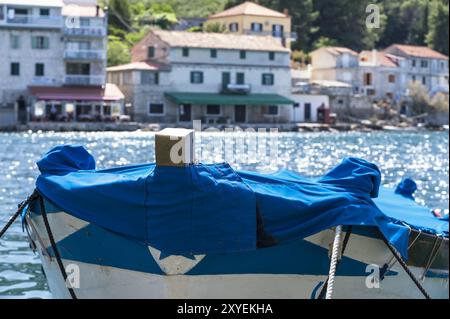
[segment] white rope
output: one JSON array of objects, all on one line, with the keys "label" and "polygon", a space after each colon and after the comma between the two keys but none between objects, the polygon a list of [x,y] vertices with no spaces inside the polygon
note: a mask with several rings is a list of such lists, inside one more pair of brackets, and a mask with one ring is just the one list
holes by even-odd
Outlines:
[{"label": "white rope", "polygon": [[337,263],[338,261],[341,243],[342,230],[342,226],[337,226],[335,230],[335,236],[333,244],[332,253],[329,272],[328,283],[325,300],[326,299],[332,299],[333,288]]}]

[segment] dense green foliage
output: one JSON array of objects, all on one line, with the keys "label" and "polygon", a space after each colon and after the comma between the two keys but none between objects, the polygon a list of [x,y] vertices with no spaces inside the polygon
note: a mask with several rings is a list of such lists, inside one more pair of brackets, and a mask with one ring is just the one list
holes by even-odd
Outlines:
[{"label": "dense green foliage", "polygon": [[[421,45],[427,45],[447,55],[449,51],[449,0],[254,0],[254,2],[281,12],[288,9],[293,21],[293,31],[297,33],[297,40],[293,45],[294,50],[307,52],[324,45],[341,45],[357,50],[377,48],[383,48],[393,43],[401,43]],[[181,17],[204,17],[243,2],[246,0],[114,0],[102,0],[110,9],[109,20],[110,46],[115,52],[110,54],[109,64],[113,65],[121,61],[126,61],[129,57],[118,59],[115,55],[126,46],[130,47],[142,38],[150,28],[170,28]],[[369,14],[366,10],[367,6],[373,3],[378,6],[380,14],[380,24],[378,28],[368,28],[365,23]],[[220,26],[214,26],[208,32],[222,32]],[[197,27],[191,31],[200,31]]]}]

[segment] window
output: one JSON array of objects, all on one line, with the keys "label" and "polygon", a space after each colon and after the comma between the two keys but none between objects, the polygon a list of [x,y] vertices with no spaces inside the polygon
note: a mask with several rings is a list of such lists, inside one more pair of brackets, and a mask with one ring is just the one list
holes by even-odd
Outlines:
[{"label": "window", "polygon": [[416,67],[416,60],[413,60],[411,61],[412,67]]},{"label": "window", "polygon": [[279,107],[276,105],[270,105],[269,107],[268,105],[267,111],[267,115],[274,116],[278,116],[279,114]]},{"label": "window", "polygon": [[236,84],[245,84],[245,74],[241,72],[240,72],[236,74]]},{"label": "window", "polygon": [[45,71],[44,68],[44,64],[42,63],[36,63],[35,66],[35,76],[44,76]]},{"label": "window", "polygon": [[279,24],[276,24],[272,25],[272,35],[275,37],[283,37],[284,30],[284,26]]},{"label": "window", "polygon": [[35,49],[49,49],[49,38],[45,36],[32,36],[32,48]]},{"label": "window", "polygon": [[364,76],[364,85],[372,85],[372,74],[370,73],[365,73]]},{"label": "window", "polygon": [[368,89],[367,91],[367,95],[370,96],[374,96],[376,92],[375,91],[374,89]]},{"label": "window", "polygon": [[264,85],[269,86],[274,85],[274,75],[270,73],[266,73],[262,74],[262,85]]},{"label": "window", "polygon": [[422,84],[425,85],[427,84],[427,81],[425,76],[422,76]]},{"label": "window", "polygon": [[90,73],[90,64],[88,63],[67,63],[66,66],[66,74],[71,75],[89,75]]},{"label": "window", "polygon": [[244,50],[240,50],[240,59],[246,59],[246,51]]},{"label": "window", "polygon": [[148,58],[154,58],[155,56],[155,47],[151,46],[149,47],[148,48]]},{"label": "window", "polygon": [[19,76],[20,74],[20,64],[16,62],[12,62],[14,63],[11,63],[10,68],[10,74],[13,76]]},{"label": "window", "polygon": [[164,113],[164,104],[160,103],[150,103],[149,106],[149,114],[152,115],[163,115]]},{"label": "window", "polygon": [[427,68],[428,66],[428,61],[426,60],[421,60],[421,67],[423,68]]},{"label": "window", "polygon": [[190,75],[191,79],[191,83],[195,84],[199,84],[203,83],[203,72],[197,71],[192,71]]},{"label": "window", "polygon": [[45,8],[41,8],[40,11],[40,16],[46,16],[46,17],[50,16],[50,9]]},{"label": "window", "polygon": [[388,76],[388,82],[390,83],[394,83],[396,82],[396,78],[395,75],[391,74],[389,75]]},{"label": "window", "polygon": [[263,24],[261,23],[251,23],[251,31],[256,32],[261,32],[263,29]]},{"label": "window", "polygon": [[229,83],[230,85],[231,80],[231,76],[230,72],[222,72],[222,85],[223,89],[226,89],[228,85]]},{"label": "window", "polygon": [[274,59],[275,61],[275,52],[269,52],[269,60],[273,61]]},{"label": "window", "polygon": [[20,36],[18,35],[10,35],[10,48],[13,49],[19,49],[20,47]]},{"label": "window", "polygon": [[221,109],[220,105],[207,105],[206,112],[207,115],[220,115],[221,113]]},{"label": "window", "polygon": [[143,71],[141,71],[141,84],[146,85],[158,85],[159,83],[159,73],[155,72]]},{"label": "window", "polygon": [[414,75],[412,75],[412,81],[415,82],[416,82],[416,76]]},{"label": "window", "polygon": [[238,32],[239,30],[239,24],[237,23],[230,23],[229,26],[229,31],[232,32]]},{"label": "window", "polygon": [[79,20],[81,28],[82,27],[88,27],[90,26],[90,22],[89,18],[81,17]]},{"label": "window", "polygon": [[185,57],[189,57],[189,48],[183,48],[182,51],[182,56]]},{"label": "window", "polygon": [[210,57],[213,58],[217,58],[217,49],[211,49],[210,52]]}]

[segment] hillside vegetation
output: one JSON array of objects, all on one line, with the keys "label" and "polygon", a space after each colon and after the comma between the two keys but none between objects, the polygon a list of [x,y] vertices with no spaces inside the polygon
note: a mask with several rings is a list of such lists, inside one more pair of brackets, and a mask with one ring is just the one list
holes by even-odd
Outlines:
[{"label": "hillside vegetation", "polygon": [[[377,48],[383,48],[393,43],[402,43],[428,46],[447,55],[449,51],[449,0],[254,0],[258,4],[280,11],[288,8],[293,20],[293,29],[298,35],[298,41],[293,44],[294,58],[300,59],[304,62],[309,51],[324,45],[337,45],[344,46],[357,50]],[[158,28],[167,29],[177,22],[179,17],[205,17],[245,1],[242,0],[116,0],[102,0],[110,9],[109,44],[108,61],[109,65],[129,62],[129,48],[146,34],[150,28]],[[380,11],[378,28],[366,28],[367,15],[366,9],[369,4],[376,4]]]}]

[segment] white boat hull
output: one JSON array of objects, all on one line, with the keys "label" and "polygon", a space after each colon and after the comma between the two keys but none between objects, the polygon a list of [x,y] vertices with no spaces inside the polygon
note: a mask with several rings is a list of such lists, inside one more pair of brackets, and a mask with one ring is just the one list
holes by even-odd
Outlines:
[{"label": "white boat hull", "polygon": [[[326,273],[316,274],[263,273],[209,274],[189,274],[201,264],[205,256],[196,256],[194,260],[180,256],[171,256],[160,261],[157,249],[148,246],[149,254],[159,266],[161,273],[157,274],[101,264],[102,260],[96,263],[66,258],[72,253],[64,250],[66,246],[58,244],[77,232],[82,232],[90,224],[63,212],[48,214],[51,229],[63,257],[63,262],[78,298],[130,298],[134,299],[149,298],[187,299],[196,298],[208,299],[223,298],[285,298],[304,299],[317,298],[327,277]],[[338,275],[335,281],[333,298],[367,299],[380,298],[388,299],[399,298],[424,298],[421,293],[398,263],[393,266],[390,273],[377,285],[370,282],[375,265],[382,266],[392,259],[392,255],[381,240],[352,233],[345,252],[345,257],[368,265],[366,273],[358,275]],[[55,258],[46,253],[51,250],[41,214],[31,214],[27,219],[30,226],[31,237],[39,253],[50,290],[54,298],[70,298],[69,292]],[[433,298],[448,298],[448,269],[440,276],[425,277],[421,284]],[[329,250],[334,234],[333,230],[326,230],[303,240],[313,247]],[[301,251],[293,252],[275,263],[294,263],[293,268],[302,266],[301,262],[308,263],[314,262],[311,255]],[[101,244],[93,236],[90,249],[102,249]],[[424,269],[420,267],[410,267],[418,278],[423,274]],[[323,259],[317,268],[328,269],[328,260]],[[121,255],[121,251],[119,246],[115,254]],[[260,251],[277,248],[260,248]],[[294,257],[296,253],[304,255]]]}]

